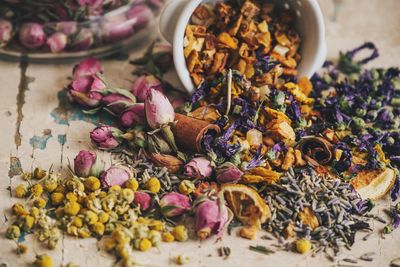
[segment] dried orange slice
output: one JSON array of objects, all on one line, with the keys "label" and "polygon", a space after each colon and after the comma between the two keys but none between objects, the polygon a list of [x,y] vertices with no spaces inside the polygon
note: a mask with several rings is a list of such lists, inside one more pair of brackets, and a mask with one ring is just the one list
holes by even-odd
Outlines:
[{"label": "dried orange slice", "polygon": [[239,184],[227,184],[222,186],[220,191],[219,196],[227,202],[228,206],[233,212],[236,218],[240,220],[243,224],[248,225],[259,225],[266,222],[270,217],[270,211],[268,207],[264,201],[258,193],[253,189],[245,185]]},{"label": "dried orange slice", "polygon": [[395,182],[396,177],[396,173],[392,168],[387,168],[383,170],[369,171],[363,171],[358,174],[356,178],[354,178],[351,182],[354,187],[361,197],[363,199],[370,199],[375,200],[380,198],[386,195]]}]

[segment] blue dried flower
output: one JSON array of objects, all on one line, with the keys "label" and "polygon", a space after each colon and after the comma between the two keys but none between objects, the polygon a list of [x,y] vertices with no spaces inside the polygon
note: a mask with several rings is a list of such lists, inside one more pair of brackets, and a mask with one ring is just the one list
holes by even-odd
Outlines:
[{"label": "blue dried flower", "polygon": [[395,182],[391,189],[390,194],[391,198],[393,202],[399,199],[400,195],[400,177],[398,174],[395,181]]}]

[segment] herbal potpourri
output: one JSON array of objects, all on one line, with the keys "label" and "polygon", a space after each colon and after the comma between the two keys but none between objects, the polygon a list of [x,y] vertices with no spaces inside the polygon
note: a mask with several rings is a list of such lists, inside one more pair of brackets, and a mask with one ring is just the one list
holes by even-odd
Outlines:
[{"label": "herbal potpourri", "polygon": [[[82,151],[76,156],[70,176],[63,178],[53,170],[46,172],[38,168],[32,173],[24,174],[25,182],[14,189],[14,196],[28,199],[25,205],[15,204],[12,209],[16,218],[7,232],[7,238],[18,240],[21,233],[34,233],[51,248],[56,248],[58,232],[64,231],[69,235],[87,238],[94,236],[100,239],[101,247],[113,254],[125,266],[136,266],[132,249],[145,251],[161,242],[184,241],[188,239],[187,220],[194,219],[194,232],[200,240],[216,235],[221,239],[225,228],[241,226],[239,235],[253,240],[263,228],[278,239],[277,249],[260,246],[249,247],[253,251],[269,254],[281,249],[316,254],[323,251],[331,258],[343,247],[350,249],[357,231],[370,231],[369,218],[382,219],[371,214],[374,200],[383,197],[389,190],[393,203],[400,196],[400,180],[398,174],[398,152],[399,140],[398,123],[399,71],[396,67],[388,70],[363,70],[361,66],[378,55],[373,43],[367,43],[357,49],[341,55],[338,66],[328,62],[324,71],[310,80],[282,73],[285,63],[271,54],[266,58],[252,57],[256,65],[259,60],[272,67],[263,73],[274,78],[263,80],[261,84],[247,76],[242,69],[224,65],[212,76],[201,82],[198,89],[186,103],[180,95],[171,96],[171,86],[162,78],[172,57],[170,47],[162,44],[153,44],[143,58],[135,60],[137,78],[130,90],[110,87],[107,83],[100,62],[92,58],[84,60],[73,69],[72,81],[67,88],[70,98],[88,114],[107,112],[115,117],[115,125],[99,125],[89,135],[99,149],[112,152],[118,163],[106,168],[101,159],[93,151]],[[388,234],[400,225],[400,210],[397,204],[388,208],[390,222],[381,232]],[[371,57],[357,62],[354,55],[363,47],[373,50]],[[37,261],[39,267],[51,261],[47,255],[39,255]],[[246,2],[253,12],[262,12],[256,3]],[[274,31],[274,20],[268,20],[267,31]],[[27,248],[18,242],[17,252],[23,253]],[[253,16],[244,15],[243,23],[251,23]],[[181,255],[176,259],[179,264],[187,262],[187,258]],[[230,249],[222,249],[221,255],[229,256]],[[287,46],[297,45],[288,39]],[[371,259],[371,255],[364,255],[360,258]],[[272,6],[268,5],[268,12],[272,12]],[[239,12],[249,12],[244,8]],[[163,94],[168,90],[168,98]]]}]

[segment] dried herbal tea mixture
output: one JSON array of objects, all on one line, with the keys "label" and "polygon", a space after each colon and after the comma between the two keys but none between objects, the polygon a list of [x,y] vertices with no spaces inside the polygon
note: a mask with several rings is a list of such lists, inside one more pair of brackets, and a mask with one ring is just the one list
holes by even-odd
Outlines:
[{"label": "dried herbal tea mixture", "polygon": [[194,12],[186,29],[184,45],[184,53],[189,71],[195,85],[199,85],[205,80],[213,80],[216,74],[224,73],[229,69],[234,69],[243,74],[251,81],[253,86],[262,86],[276,83],[278,79],[286,76],[291,77],[297,76],[297,65],[301,58],[298,50],[301,43],[300,37],[294,28],[295,16],[290,10],[280,10],[267,1],[223,1],[215,4],[209,3],[200,5]]},{"label": "dried herbal tea mixture", "polygon": [[[369,222],[374,219],[386,225],[379,231],[388,235],[400,226],[399,127],[400,72],[398,68],[364,70],[361,66],[378,56],[377,48],[370,42],[341,55],[338,64],[327,62],[324,69],[310,80],[278,71],[287,68],[284,62],[274,63],[271,70],[263,70],[259,73],[247,72],[228,64],[214,73],[202,68],[197,69],[208,74],[200,79],[197,91],[188,98],[176,93],[162,77],[169,69],[171,46],[154,43],[142,59],[134,60],[136,79],[129,90],[108,85],[100,62],[93,58],[86,59],[73,68],[72,79],[67,90],[72,101],[90,116],[105,112],[115,119],[113,125],[98,125],[90,134],[91,142],[99,149],[113,154],[113,164],[107,167],[95,152],[82,150],[75,158],[69,174],[64,177],[52,170],[46,172],[39,168],[23,175],[25,182],[12,189],[14,196],[25,199],[25,203],[16,203],[12,208],[13,216],[6,235],[17,242],[16,252],[22,254],[27,250],[20,237],[32,233],[51,249],[55,249],[61,232],[81,238],[99,238],[100,247],[109,252],[124,266],[136,266],[134,251],[147,251],[161,242],[186,241],[191,235],[200,240],[213,237],[222,238],[226,229],[248,239],[276,239],[276,244],[266,247],[261,245],[250,246],[249,250],[267,255],[283,250],[313,255],[324,252],[331,261],[343,249],[351,249],[358,231],[367,232],[366,239],[373,230]],[[238,46],[249,45],[245,38],[229,34],[232,18],[243,18],[241,23],[262,24],[274,38],[264,55],[272,61],[280,30],[288,38],[296,34],[290,31],[288,18],[275,24],[272,6],[246,0],[241,6],[232,3],[198,7],[188,29],[203,29],[204,46],[207,42],[207,36],[217,34],[212,25],[220,25],[218,29],[228,29],[221,40],[230,36]],[[374,201],[388,195],[392,198],[384,218],[374,214]],[[51,266],[51,258],[46,255],[37,255],[36,266]],[[365,48],[372,51],[370,58],[358,60],[356,54]],[[227,53],[229,58],[233,49],[216,45],[214,53]],[[173,255],[177,264],[184,264],[191,260],[185,255]],[[223,247],[218,250],[220,257],[227,258],[232,253],[229,247]],[[262,74],[273,76],[269,83],[258,83]],[[358,260],[373,261],[372,254],[364,254]],[[344,262],[355,263],[356,259],[346,258]],[[214,18],[213,12],[224,14]],[[189,53],[204,53],[195,49]],[[256,55],[261,46],[257,42]]]}]

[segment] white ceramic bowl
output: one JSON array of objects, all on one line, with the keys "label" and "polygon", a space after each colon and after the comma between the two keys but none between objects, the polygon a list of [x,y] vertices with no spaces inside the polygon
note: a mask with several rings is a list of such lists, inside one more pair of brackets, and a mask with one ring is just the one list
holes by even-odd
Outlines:
[{"label": "white ceramic bowl", "polygon": [[[294,10],[297,16],[296,27],[302,40],[300,51],[302,58],[298,68],[299,72],[299,76],[304,76],[311,77],[323,64],[325,60],[327,48],[326,47],[324,22],[321,10],[316,0],[268,0],[268,2]],[[211,2],[203,0],[170,0],[163,9],[160,20],[160,30],[165,39],[171,43],[173,47],[173,55],[175,67],[178,75],[184,87],[190,94],[196,90],[186,66],[186,61],[184,55],[184,41],[185,29],[196,7],[203,2]]]}]

